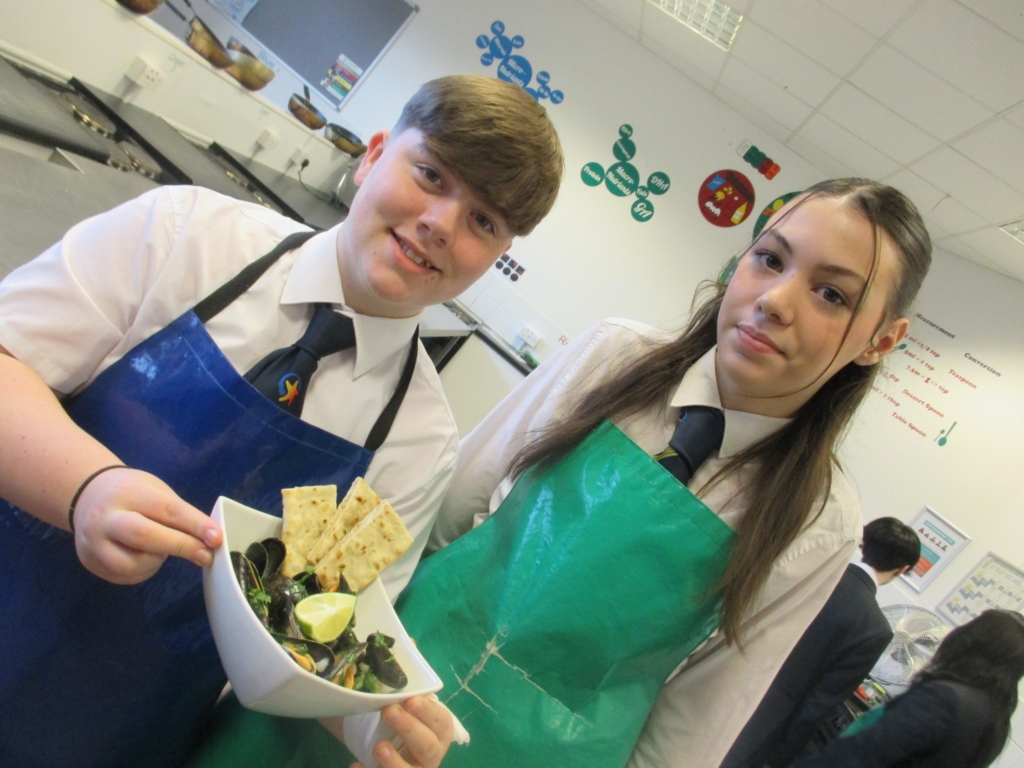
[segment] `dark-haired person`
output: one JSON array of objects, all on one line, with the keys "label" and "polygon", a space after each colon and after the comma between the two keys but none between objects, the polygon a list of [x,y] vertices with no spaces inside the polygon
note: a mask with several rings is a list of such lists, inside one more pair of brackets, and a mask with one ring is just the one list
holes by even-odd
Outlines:
[{"label": "dark-haired person", "polygon": [[943,640],[930,663],[916,677],[908,690],[887,705],[879,721],[848,737],[835,740],[819,754],[796,763],[794,768],[983,768],[995,762],[1009,738],[1010,721],[1018,702],[1018,684],[1024,676],[1024,615],[1004,610],[987,610],[977,618],[953,630]]},{"label": "dark-haired person", "polygon": [[760,768],[765,765],[775,768],[785,768],[800,754],[812,736],[828,716],[866,677],[892,638],[893,633],[876,600],[877,587],[890,582],[913,567],[920,559],[920,540],[911,527],[892,517],[882,517],[864,526],[861,561],[849,565],[836,588],[792,651],[722,764],[722,768]]},{"label": "dark-haired person", "polygon": [[465,723],[473,742],[448,753],[445,766],[717,768],[789,653],[830,594],[854,555],[862,526],[859,504],[834,458],[837,445],[884,358],[907,332],[909,308],[930,264],[930,239],[913,204],[895,189],[871,181],[848,179],[818,183],[783,208],[695,309],[682,333],[670,334],[636,322],[610,319],[585,332],[538,368],[460,442],[460,463],[430,539],[433,553],[422,561],[397,606],[401,619],[445,683],[444,701]]},{"label": "dark-haired person", "polygon": [[[0,572],[0,765],[27,768],[38,766],[180,766],[226,682],[205,615],[199,566],[208,565],[222,534],[207,517],[218,494],[279,515],[281,487],[334,483],[344,490],[360,474],[393,503],[416,542],[382,577],[389,595],[398,595],[413,570],[455,466],[458,435],[438,378],[416,335],[421,309],[459,294],[484,273],[517,236],[529,232],[553,205],[564,163],[557,135],[543,108],[520,88],[491,78],[462,75],[429,82],[407,104],[394,130],[375,133],[355,175],[360,187],[345,223],[320,234],[278,214],[195,187],[164,187],[72,227],[61,241],[0,283],[0,373],[11,396],[0,406]],[[406,757],[381,744],[381,763],[390,768],[436,764],[451,738],[451,717],[435,702],[416,697],[386,713],[406,737]]]}]

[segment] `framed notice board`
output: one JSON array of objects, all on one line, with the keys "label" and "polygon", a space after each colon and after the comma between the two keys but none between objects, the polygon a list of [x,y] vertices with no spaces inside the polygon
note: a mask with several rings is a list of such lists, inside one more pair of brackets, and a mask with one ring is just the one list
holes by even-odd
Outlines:
[{"label": "framed notice board", "polygon": [[418,8],[405,0],[256,0],[241,20],[242,27],[271,51],[299,76],[337,107],[358,81],[387,49],[395,37],[413,17]]}]

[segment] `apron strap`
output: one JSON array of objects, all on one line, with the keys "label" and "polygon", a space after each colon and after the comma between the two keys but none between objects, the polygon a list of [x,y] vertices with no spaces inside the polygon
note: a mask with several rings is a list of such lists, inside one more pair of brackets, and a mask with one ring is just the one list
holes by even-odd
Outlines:
[{"label": "apron strap", "polygon": [[[237,275],[197,304],[193,311],[203,324],[214,317],[247,291],[283,254],[300,246],[318,233],[314,230],[290,234],[267,254],[243,268]],[[418,325],[410,342],[409,353],[396,390],[369,433],[365,447],[368,451],[376,451],[386,440],[406,394],[415,370],[418,353],[419,330]]]},{"label": "apron strap", "polygon": [[204,325],[247,291],[283,254],[300,246],[317,233],[315,230],[293,233],[280,242],[277,246],[264,256],[248,265],[233,278],[197,304],[193,311]]},{"label": "apron strap", "polygon": [[394,393],[373,427],[366,441],[365,448],[371,451],[375,451],[383,444],[387,437],[403,401],[414,372],[418,354],[419,327],[417,326],[412,338],[409,351],[401,377]]}]

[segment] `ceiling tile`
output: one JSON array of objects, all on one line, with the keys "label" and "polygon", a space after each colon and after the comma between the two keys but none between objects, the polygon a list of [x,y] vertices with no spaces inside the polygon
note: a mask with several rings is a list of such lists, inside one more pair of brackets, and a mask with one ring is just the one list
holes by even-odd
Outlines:
[{"label": "ceiling tile", "polygon": [[888,39],[889,44],[959,88],[991,109],[999,112],[1024,99],[1024,43],[1000,30],[993,24],[952,0],[926,0]]},{"label": "ceiling tile", "polygon": [[845,83],[819,110],[880,151],[903,164],[908,164],[940,145],[939,141],[913,125],[854,86]]},{"label": "ceiling tile", "polygon": [[591,8],[635,39],[639,39],[641,20],[641,6],[648,0],[582,0],[583,3]]},{"label": "ceiling tile", "polygon": [[850,78],[851,82],[895,112],[942,141],[948,141],[996,114],[947,83],[936,75],[888,46],[881,46]]},{"label": "ceiling tile", "polygon": [[988,171],[1019,191],[1024,191],[1024,129],[1018,127],[1005,120],[996,120],[952,145],[956,150],[969,158]]},{"label": "ceiling tile", "polygon": [[1024,280],[1024,245],[995,227],[990,227],[980,231],[963,235],[959,238],[969,246],[978,251],[983,255],[1005,269],[1019,280]]},{"label": "ceiling tile", "polygon": [[707,90],[712,92],[715,86],[716,78],[709,75],[683,59],[670,50],[647,37],[643,39],[642,44],[653,53]]},{"label": "ceiling tile", "polygon": [[[876,38],[830,8],[814,0],[757,0],[750,14],[751,19],[834,73],[843,76],[868,53],[876,42]],[[742,25],[736,37],[744,33]]]},{"label": "ceiling tile", "polygon": [[934,243],[934,247],[1002,274],[1015,279],[1021,279],[1008,273],[1006,269],[982,254],[956,237],[949,237]]},{"label": "ceiling tile", "polygon": [[1006,113],[1006,119],[1019,127],[1024,128],[1024,103],[1016,108]]},{"label": "ceiling tile", "polygon": [[967,158],[948,147],[943,147],[912,165],[911,169],[926,180],[938,187],[991,223],[1000,223],[1024,215],[1024,195],[1008,186]]},{"label": "ceiling tile", "polygon": [[717,80],[720,71],[727,54],[711,42],[652,4],[644,2],[642,16],[642,42],[653,41],[707,75]]},{"label": "ceiling tile", "polygon": [[744,24],[731,50],[732,58],[739,59],[769,80],[808,104],[818,104],[841,82],[839,78],[772,34],[751,21]]},{"label": "ceiling tile", "polygon": [[998,27],[1024,42],[1024,5],[1018,0],[958,0],[962,5],[966,6],[987,19]]},{"label": "ceiling tile", "polygon": [[821,0],[823,3],[877,37],[884,35],[897,20],[913,5],[916,0]]},{"label": "ceiling tile", "polygon": [[900,190],[912,200],[927,223],[930,233],[935,225],[944,232],[955,234],[977,229],[986,226],[988,222],[950,197],[944,192],[909,170],[904,169],[886,179],[886,183]]},{"label": "ceiling tile", "polygon": [[926,221],[926,225],[929,235],[933,242],[945,237],[954,237],[937,223],[930,221]]},{"label": "ceiling tile", "polygon": [[818,114],[813,116],[799,132],[805,139],[853,170],[858,175],[873,178],[883,177],[897,169],[898,164],[858,138],[823,115]]},{"label": "ceiling tile", "polygon": [[789,148],[824,173],[825,178],[844,178],[858,175],[853,170],[847,167],[830,155],[808,141],[798,134],[791,137],[786,143]]},{"label": "ceiling tile", "polygon": [[724,86],[720,84],[714,90],[714,95],[721,100],[777,141],[782,143],[792,134],[792,130],[779,122]]},{"label": "ceiling tile", "polygon": [[796,130],[810,114],[813,108],[784,89],[770,81],[758,72],[735,58],[730,58],[725,67],[719,80],[720,85],[730,90],[791,130]]}]

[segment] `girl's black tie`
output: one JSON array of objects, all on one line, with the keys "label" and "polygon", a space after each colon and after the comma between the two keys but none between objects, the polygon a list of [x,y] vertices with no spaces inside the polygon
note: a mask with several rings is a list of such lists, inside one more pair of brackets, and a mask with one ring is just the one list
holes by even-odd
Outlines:
[{"label": "girl's black tie", "polygon": [[246,373],[244,378],[258,390],[286,411],[296,416],[300,416],[310,379],[317,368],[321,357],[353,347],[355,343],[355,333],[352,319],[334,311],[330,304],[317,304],[314,314],[307,329],[301,338],[291,346],[271,352]]},{"label": "girl's black tie", "polygon": [[683,410],[667,449],[654,457],[682,483],[686,485],[700,466],[717,450],[721,447],[725,425],[724,414],[721,409],[704,406],[689,406]]}]

